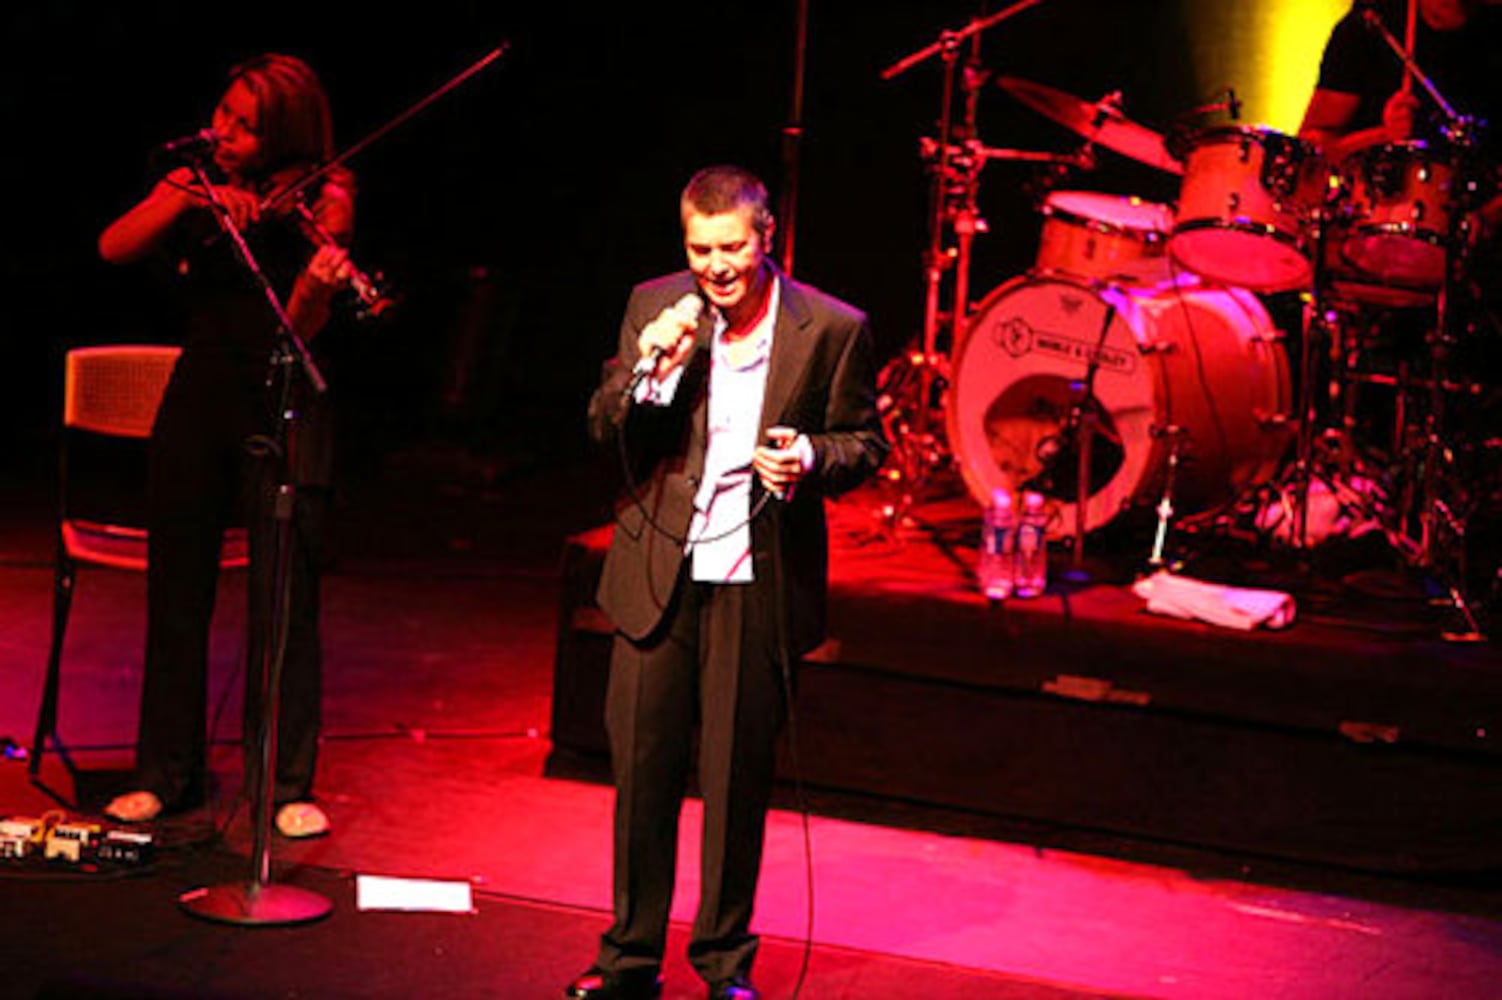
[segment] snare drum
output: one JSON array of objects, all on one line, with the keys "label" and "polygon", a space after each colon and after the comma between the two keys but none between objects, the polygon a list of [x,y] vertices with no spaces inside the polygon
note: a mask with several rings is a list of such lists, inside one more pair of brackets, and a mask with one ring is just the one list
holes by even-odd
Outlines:
[{"label": "snare drum", "polygon": [[1435,290],[1443,284],[1446,266],[1446,241],[1450,231],[1453,190],[1453,166],[1422,141],[1375,146],[1352,155],[1344,164],[1345,181],[1350,191],[1350,226],[1340,240],[1340,256],[1360,273],[1380,284],[1404,289]]},{"label": "snare drum", "polygon": [[1171,276],[1166,247],[1174,216],[1169,206],[1144,201],[1140,198],[1079,191],[1056,191],[1049,194],[1041,211],[1044,219],[1035,270],[1041,274],[1065,274],[1118,283],[1156,284]]},{"label": "snare drum", "polygon": [[949,441],[976,502],[987,505],[994,489],[1015,491],[1049,477],[1054,485],[1045,492],[1052,513],[1071,532],[1076,521],[1078,490],[1076,464],[1058,457],[1077,386],[1089,379],[1098,408],[1085,503],[1085,531],[1098,529],[1134,504],[1149,505],[1162,495],[1171,447],[1184,459],[1175,472],[1174,506],[1189,521],[1222,511],[1246,489],[1271,481],[1292,437],[1290,376],[1282,339],[1257,297],[1247,290],[1196,287],[1188,282],[1151,289],[1105,285],[1076,278],[1023,276],[996,288],[978,307],[953,365],[947,404]]},{"label": "snare drum", "polygon": [[1185,171],[1169,249],[1176,262],[1209,281],[1272,292],[1303,288],[1311,282],[1313,269],[1306,233],[1306,216],[1323,196],[1327,173],[1314,146],[1301,140],[1264,127],[1229,126],[1201,130],[1181,140]]}]

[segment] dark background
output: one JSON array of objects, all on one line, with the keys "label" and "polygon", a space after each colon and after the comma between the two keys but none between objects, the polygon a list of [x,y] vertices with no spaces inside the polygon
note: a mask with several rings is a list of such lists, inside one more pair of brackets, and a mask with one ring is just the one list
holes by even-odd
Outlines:
[{"label": "dark background", "polygon": [[[509,55],[352,160],[361,187],[355,259],[367,271],[383,271],[405,301],[393,317],[374,326],[342,321],[320,338],[350,436],[373,458],[401,445],[443,437],[475,451],[506,451],[524,440],[566,452],[583,447],[583,406],[613,342],[621,308],[633,282],[681,266],[676,195],[692,170],[715,161],[738,161],[763,175],[777,200],[783,182],[780,147],[792,91],[796,3],[511,4],[434,0],[385,12],[376,4],[271,2],[231,8],[154,1],[127,4],[59,3],[10,5],[3,18],[7,48],[0,108],[7,145],[0,176],[9,210],[0,265],[8,352],[0,416],[16,444],[48,437],[57,418],[62,350],[79,343],[159,338],[145,274],[100,263],[94,241],[107,223],[145,193],[154,177],[147,153],[155,144],[205,125],[232,63],[266,49],[302,55],[320,72],[331,98],[341,148],[365,136],[507,40]],[[942,72],[936,59],[886,83],[879,70],[982,11],[977,3],[812,0],[795,274],[869,310],[884,357],[920,331],[927,188],[917,144],[939,115]],[[985,33],[984,66],[1092,98],[1120,88],[1130,117],[1157,127],[1199,100],[1178,0],[1051,0]],[[1035,251],[1039,222],[1028,190],[1033,168],[994,161],[986,168],[980,202],[992,232],[979,240],[972,276],[974,299],[1027,268]],[[980,97],[979,136],[989,146],[1067,151],[1077,143],[1072,134],[991,86]],[[1099,170],[1065,185],[1172,201],[1177,180],[1104,151]]]}]

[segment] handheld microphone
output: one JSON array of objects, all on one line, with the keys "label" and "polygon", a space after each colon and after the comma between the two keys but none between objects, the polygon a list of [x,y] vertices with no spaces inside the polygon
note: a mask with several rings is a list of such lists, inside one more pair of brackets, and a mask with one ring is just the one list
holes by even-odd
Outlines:
[{"label": "handheld microphone", "polygon": [[210,126],[188,135],[173,139],[159,146],[157,152],[163,155],[189,158],[209,154],[216,148],[220,140],[218,133]]},{"label": "handheld microphone", "polygon": [[[662,318],[671,313],[686,323],[697,324],[703,312],[704,302],[697,292],[688,292],[672,305],[663,310],[658,318]],[[629,398],[633,396],[638,385],[655,370],[659,361],[667,351],[658,345],[642,355],[633,368],[631,377],[623,395]]]}]

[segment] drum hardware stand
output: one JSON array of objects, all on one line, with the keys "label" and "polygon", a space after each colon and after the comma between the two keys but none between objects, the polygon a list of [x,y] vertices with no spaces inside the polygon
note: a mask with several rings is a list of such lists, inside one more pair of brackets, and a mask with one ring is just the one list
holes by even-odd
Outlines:
[{"label": "drum hardware stand", "polygon": [[[1020,0],[995,14],[971,20],[963,29],[943,31],[938,40],[882,70],[881,79],[890,80],[937,55],[944,67],[937,140],[925,138],[920,142],[920,153],[930,164],[929,244],[924,256],[925,296],[921,347],[898,362],[916,369],[916,386],[891,404],[911,409],[910,418],[894,420],[892,427],[902,435],[893,439],[893,452],[899,454],[896,475],[908,477],[899,507],[887,515],[898,524],[918,487],[947,459],[947,448],[939,441],[932,421],[936,383],[948,365],[939,343],[942,330],[947,324],[952,349],[968,317],[969,274],[974,236],[988,231],[977,205],[978,175],[987,158],[975,138],[977,96],[989,75],[980,62],[980,35],[991,27],[1044,1]],[[963,122],[956,124],[955,101],[961,44],[970,39],[970,54],[959,83],[965,91]],[[939,307],[945,271],[954,268],[953,306],[946,320]],[[953,228],[957,245],[946,248],[944,238],[946,223]],[[901,372],[895,381],[908,382]]]},{"label": "drum hardware stand", "polygon": [[[1457,517],[1441,493],[1441,467],[1454,460],[1445,438],[1447,415],[1445,397],[1450,381],[1449,372],[1450,348],[1456,340],[1451,328],[1455,321],[1453,298],[1466,285],[1471,263],[1466,214],[1470,206],[1461,204],[1457,193],[1447,240],[1447,256],[1444,279],[1438,293],[1435,327],[1430,343],[1429,412],[1425,414],[1424,452],[1420,490],[1423,497],[1419,518],[1420,536],[1413,562],[1446,578],[1442,582],[1448,592],[1448,603],[1465,619],[1466,629],[1462,632],[1445,632],[1444,639],[1455,641],[1480,641],[1484,638],[1454,572],[1447,574],[1439,565],[1438,534],[1442,526],[1463,539],[1466,528],[1465,517]],[[1373,9],[1362,12],[1364,22],[1388,47],[1402,63],[1407,74],[1422,86],[1445,119],[1441,131],[1453,151],[1453,176],[1459,178],[1465,174],[1461,161],[1468,161],[1479,144],[1478,121],[1456,111]],[[1462,195],[1474,195],[1462,184],[1456,185]],[[1462,557],[1459,581],[1464,581]]]},{"label": "drum hardware stand", "polygon": [[1155,510],[1157,521],[1152,549],[1148,559],[1148,566],[1154,571],[1165,568],[1164,552],[1170,522],[1174,513],[1173,497],[1184,436],[1183,428],[1170,426],[1161,430],[1158,434],[1168,438],[1169,453],[1167,458],[1163,491]]},{"label": "drum hardware stand", "polygon": [[1372,342],[1380,333],[1380,326],[1353,310],[1352,305],[1339,312],[1338,343],[1332,346],[1332,357],[1338,348],[1338,375],[1333,390],[1339,393],[1338,411],[1341,419],[1341,430],[1349,437],[1354,435],[1360,422],[1358,411],[1366,386],[1378,386],[1392,391],[1393,411],[1382,454],[1389,462],[1402,453],[1408,410],[1409,365],[1406,359],[1397,358],[1395,371],[1390,374],[1362,369],[1363,361],[1362,344]]},{"label": "drum hardware stand", "polygon": [[1332,217],[1326,202],[1311,213],[1313,272],[1311,291],[1303,310],[1296,453],[1293,489],[1294,519],[1289,541],[1295,550],[1304,551],[1308,546],[1308,509],[1313,469],[1315,428],[1318,420],[1315,341],[1321,333],[1329,335],[1335,320],[1325,307],[1325,260],[1328,235]]},{"label": "drum hardware stand", "polygon": [[1434,573],[1447,592],[1447,604],[1459,614],[1466,625],[1461,631],[1445,630],[1441,636],[1448,641],[1473,642],[1486,640],[1462,588],[1465,580],[1464,544],[1456,544],[1449,547],[1455,553],[1450,566],[1441,566],[1440,533],[1446,533],[1463,543],[1467,528],[1465,516],[1456,514],[1443,494],[1444,470],[1454,462],[1454,454],[1446,439],[1448,416],[1446,396],[1452,385],[1449,374],[1453,316],[1452,294],[1463,286],[1462,278],[1470,263],[1461,214],[1457,211],[1450,245],[1455,258],[1447,262],[1446,277],[1438,296],[1436,327],[1431,336],[1428,411],[1425,415],[1421,488],[1422,508],[1419,514],[1420,540],[1414,556],[1417,565]]},{"label": "drum hardware stand", "polygon": [[1443,526],[1455,538],[1453,547],[1457,554],[1454,571],[1444,583],[1448,598],[1442,602],[1455,610],[1464,622],[1462,630],[1444,629],[1441,634],[1443,639],[1452,642],[1481,642],[1487,639],[1472,611],[1468,600],[1462,589],[1468,570],[1465,554],[1466,517],[1457,515],[1443,499],[1436,499],[1433,511],[1436,527]]}]

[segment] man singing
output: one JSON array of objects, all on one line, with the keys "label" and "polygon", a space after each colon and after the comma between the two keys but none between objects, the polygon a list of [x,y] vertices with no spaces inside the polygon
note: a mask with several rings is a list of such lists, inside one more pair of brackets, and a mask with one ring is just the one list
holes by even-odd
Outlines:
[{"label": "man singing", "polygon": [[765,185],[740,167],[716,166],[697,172],[681,194],[680,207],[688,269],[636,286],[627,305],[616,355],[590,403],[591,435],[629,459],[630,469],[597,597],[616,627],[605,710],[617,793],[614,827],[614,922],[603,936],[595,964],[564,991],[577,1000],[655,997],[673,892],[678,821],[697,724],[698,782],[703,801],[701,894],[688,955],[714,1000],[756,1000],[749,976],[758,942],[750,926],[773,776],[775,738],[786,716],[793,660],[823,639],[828,551],[823,498],[851,489],[878,468],[887,450],[875,407],[875,359],[867,320],[860,311],[780,273],[768,258],[774,227]]}]

